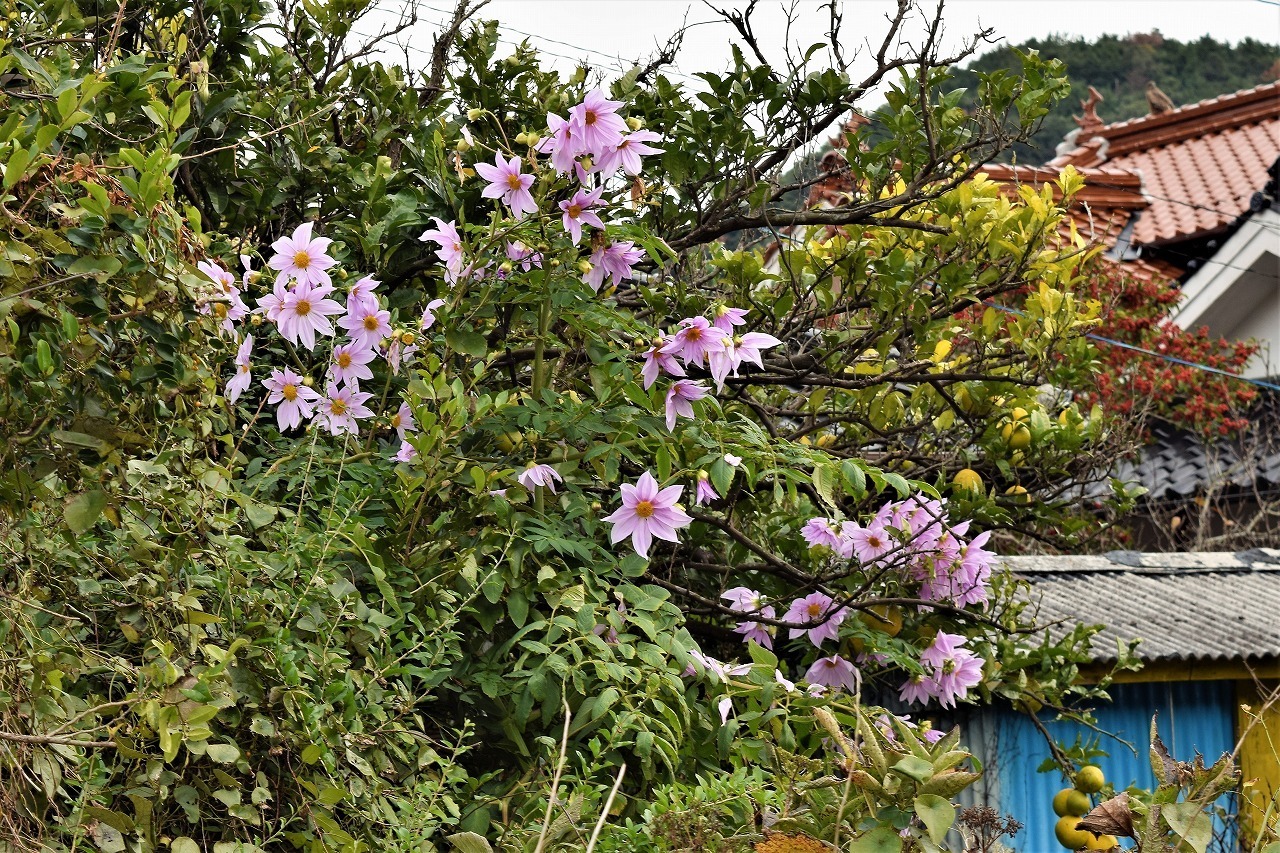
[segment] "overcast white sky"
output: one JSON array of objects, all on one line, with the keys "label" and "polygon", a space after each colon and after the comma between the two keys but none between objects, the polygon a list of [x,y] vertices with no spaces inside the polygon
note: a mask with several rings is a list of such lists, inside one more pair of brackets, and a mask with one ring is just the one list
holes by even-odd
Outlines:
[{"label": "overcast white sky", "polygon": [[[734,32],[703,3],[689,0],[493,0],[479,15],[499,20],[504,39],[513,44],[528,37],[552,66],[565,71],[584,59],[606,71],[647,55],[684,21],[693,24],[675,64],[679,71],[722,70],[730,58],[728,43]],[[1103,34],[1124,34],[1158,29],[1167,37],[1188,41],[1207,35],[1233,44],[1247,37],[1280,43],[1280,0],[948,0],[944,17],[948,45],[955,45],[981,27],[995,27],[996,36],[1014,43],[1055,33],[1094,38]],[[891,0],[844,0],[846,52],[883,37],[886,15],[897,5]],[[785,43],[783,3],[776,0],[760,0],[756,26],[770,56],[779,55]],[[806,47],[824,37],[827,15],[820,0],[798,0],[799,19],[790,40]],[[413,47],[429,50],[438,23],[452,6],[451,0],[420,0],[420,23],[411,40]],[[744,7],[738,0],[713,0],[714,5]],[[391,9],[395,0],[386,0],[378,5]],[[919,25],[906,34],[919,37]],[[425,54],[412,53],[425,63]]]}]

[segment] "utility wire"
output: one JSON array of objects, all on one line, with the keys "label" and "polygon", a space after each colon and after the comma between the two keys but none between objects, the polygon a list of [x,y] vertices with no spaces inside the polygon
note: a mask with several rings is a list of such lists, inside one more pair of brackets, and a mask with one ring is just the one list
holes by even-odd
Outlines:
[{"label": "utility wire", "polygon": [[[1241,381],[1272,391],[1280,391],[1280,384],[1255,379],[1200,363],[1182,359],[1163,353],[1092,333],[1087,333],[1083,336],[1088,339],[1155,357],[1167,362],[1189,367],[1209,373]],[[1025,317],[1026,313],[1010,307],[997,304],[989,300],[983,300],[984,305],[1013,315]]]}]

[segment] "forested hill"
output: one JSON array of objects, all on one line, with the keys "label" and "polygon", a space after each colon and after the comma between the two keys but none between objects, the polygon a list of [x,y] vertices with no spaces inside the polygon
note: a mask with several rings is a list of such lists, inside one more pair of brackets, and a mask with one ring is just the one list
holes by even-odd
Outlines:
[{"label": "forested hill", "polygon": [[1247,38],[1234,47],[1207,37],[1188,43],[1164,37],[1156,29],[1150,33],[1121,36],[1106,35],[1093,42],[1054,36],[1001,47],[977,58],[966,67],[955,72],[959,84],[973,91],[977,81],[975,72],[1019,67],[1015,51],[1037,50],[1043,57],[1060,59],[1066,64],[1073,95],[1058,104],[1034,139],[1035,147],[1019,145],[1001,158],[1028,164],[1041,164],[1054,156],[1054,149],[1076,125],[1071,116],[1079,115],[1090,84],[1105,98],[1096,110],[1103,121],[1109,123],[1146,115],[1149,111],[1144,89],[1151,80],[1179,106],[1270,82],[1280,77],[1280,46]]}]

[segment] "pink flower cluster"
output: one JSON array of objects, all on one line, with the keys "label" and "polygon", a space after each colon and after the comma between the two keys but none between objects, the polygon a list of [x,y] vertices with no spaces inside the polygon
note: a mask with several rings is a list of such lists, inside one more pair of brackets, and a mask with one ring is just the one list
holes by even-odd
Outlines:
[{"label": "pink flower cluster", "polygon": [[[267,266],[277,273],[271,291],[257,300],[259,313],[276,326],[282,338],[294,346],[314,351],[320,339],[345,331],[347,340],[333,345],[326,370],[324,394],[314,390],[309,381],[289,368],[275,368],[263,382],[281,430],[296,429],[315,417],[332,435],[359,434],[359,422],[375,416],[367,404],[374,394],[360,390],[360,381],[375,378],[370,365],[381,355],[396,372],[402,359],[416,348],[392,339],[391,313],[382,307],[376,292],[379,282],[371,277],[360,278],[348,289],[344,304],[333,298],[335,289],[328,271],[337,263],[328,253],[330,239],[313,236],[311,223],[304,223],[288,236],[276,240]],[[225,395],[232,404],[251,387],[253,335],[246,335],[235,356],[236,372],[226,385]],[[223,318],[227,324],[242,319],[250,313],[242,303],[232,275],[214,262],[201,262],[200,269],[221,285],[233,305]],[[397,459],[412,459],[412,448],[405,439],[417,427],[409,406],[403,402],[388,420],[402,443]],[[248,257],[242,256],[245,286],[256,278]],[[437,299],[428,306],[428,314],[444,303]],[[235,325],[226,325],[234,333]]]},{"label": "pink flower cluster", "polygon": [[982,682],[983,659],[965,647],[966,640],[963,636],[939,632],[932,645],[921,654],[921,663],[925,672],[910,677],[900,688],[901,701],[923,704],[935,699],[944,707],[953,707],[956,700],[965,698],[971,688]]},{"label": "pink flower cluster", "polygon": [[801,529],[801,535],[810,547],[828,550],[842,559],[856,559],[865,566],[896,567],[902,570],[906,579],[919,584],[919,597],[925,601],[948,603],[960,607],[986,602],[995,554],[985,549],[991,533],[985,531],[967,542],[963,539],[970,522],[951,525],[944,501],[913,496],[905,500],[885,504],[866,525],[820,517],[809,519]]},{"label": "pink flower cluster", "polygon": [[[736,376],[742,361],[748,361],[762,367],[760,351],[782,344],[779,339],[764,333],[749,333],[739,336],[733,336],[733,326],[745,323],[746,310],[719,306],[714,320],[709,321],[704,317],[690,317],[680,321],[675,332],[669,336],[661,336],[642,356],[642,376],[644,389],[649,390],[662,373],[675,377],[687,376],[685,367],[696,366],[708,370],[720,390],[730,371]],[[694,381],[679,378],[668,390],[666,397],[666,421],[669,430],[673,430],[678,417],[694,418],[691,402],[706,397],[710,390]]]}]

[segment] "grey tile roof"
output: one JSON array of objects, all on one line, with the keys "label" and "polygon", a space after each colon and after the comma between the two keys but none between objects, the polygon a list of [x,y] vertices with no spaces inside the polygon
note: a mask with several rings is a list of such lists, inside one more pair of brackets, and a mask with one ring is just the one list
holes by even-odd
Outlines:
[{"label": "grey tile roof", "polygon": [[1056,638],[1080,622],[1107,626],[1093,642],[1096,662],[1116,661],[1117,640],[1141,639],[1137,654],[1145,661],[1271,661],[1280,659],[1280,549],[1255,549],[1247,552],[1181,553],[1166,554],[1116,551],[1100,556],[1031,556],[1002,558],[1008,568],[1031,583],[1031,601],[1040,603],[1039,622],[1059,624],[1049,630]]},{"label": "grey tile roof", "polygon": [[1145,500],[1156,502],[1186,499],[1205,492],[1210,486],[1230,485],[1245,489],[1261,488],[1270,491],[1280,486],[1280,425],[1275,414],[1269,412],[1259,415],[1245,435],[1208,444],[1194,434],[1161,424],[1153,428],[1153,442],[1142,450],[1137,461],[1122,461],[1115,475],[1126,482],[1136,482],[1148,489]]}]

